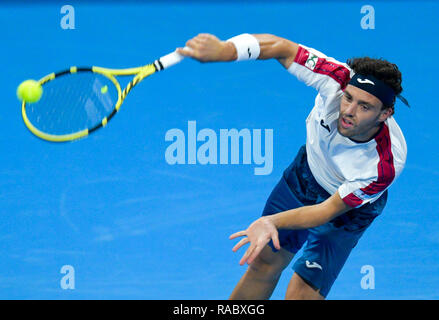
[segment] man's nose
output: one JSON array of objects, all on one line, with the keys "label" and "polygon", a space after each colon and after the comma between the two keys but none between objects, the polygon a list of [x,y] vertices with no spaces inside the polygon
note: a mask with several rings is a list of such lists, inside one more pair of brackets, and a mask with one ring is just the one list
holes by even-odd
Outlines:
[{"label": "man's nose", "polygon": [[354,100],[347,105],[347,106],[345,110],[344,115],[351,117],[353,117],[354,116],[358,105],[357,104]]}]

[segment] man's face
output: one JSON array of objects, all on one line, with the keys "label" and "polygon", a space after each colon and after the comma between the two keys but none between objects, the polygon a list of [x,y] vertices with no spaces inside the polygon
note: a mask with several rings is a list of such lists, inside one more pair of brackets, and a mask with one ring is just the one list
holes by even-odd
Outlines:
[{"label": "man's face", "polygon": [[341,135],[345,136],[357,141],[367,141],[378,131],[380,123],[386,120],[391,114],[390,108],[382,110],[382,102],[375,96],[361,89],[351,85],[348,85],[345,90],[341,101],[338,122],[338,130]]}]

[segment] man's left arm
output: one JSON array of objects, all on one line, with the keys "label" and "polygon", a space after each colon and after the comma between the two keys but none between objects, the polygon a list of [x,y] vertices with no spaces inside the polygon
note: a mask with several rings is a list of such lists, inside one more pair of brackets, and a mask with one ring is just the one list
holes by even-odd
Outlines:
[{"label": "man's left arm", "polygon": [[349,206],[342,200],[337,190],[337,192],[323,202],[315,205],[305,206],[271,215],[266,217],[271,220],[277,229],[307,229],[322,225],[330,221],[340,215],[348,211],[353,208]]},{"label": "man's left arm", "polygon": [[353,208],[345,203],[337,192],[323,202],[315,205],[305,206],[262,217],[253,222],[247,229],[236,233],[230,236],[230,239],[245,236],[234,246],[233,251],[236,251],[245,244],[250,243],[249,247],[240,261],[241,266],[246,263],[251,264],[260,252],[271,239],[275,248],[280,250],[280,246],[277,229],[306,229],[316,227],[325,224],[338,216],[348,211]]}]

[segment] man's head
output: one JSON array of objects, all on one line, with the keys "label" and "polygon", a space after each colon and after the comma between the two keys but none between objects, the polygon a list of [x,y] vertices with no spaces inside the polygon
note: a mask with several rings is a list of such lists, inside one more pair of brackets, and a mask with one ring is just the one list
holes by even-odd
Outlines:
[{"label": "man's head", "polygon": [[401,74],[396,65],[381,59],[373,59],[368,57],[349,59],[347,64],[352,68],[356,75],[352,79],[350,84],[345,88],[344,95],[341,101],[338,128],[339,133],[354,140],[361,141],[365,141],[371,138],[379,129],[382,123],[389,117],[394,114],[394,110],[395,96],[402,92],[401,82],[402,82]]}]

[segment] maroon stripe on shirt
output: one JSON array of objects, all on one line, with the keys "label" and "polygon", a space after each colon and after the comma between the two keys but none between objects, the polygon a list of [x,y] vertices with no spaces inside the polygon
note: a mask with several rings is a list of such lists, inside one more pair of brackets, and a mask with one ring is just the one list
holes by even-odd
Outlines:
[{"label": "maroon stripe on shirt", "polygon": [[369,195],[373,195],[379,193],[383,191],[391,184],[395,177],[394,159],[391,148],[391,143],[389,129],[385,123],[383,128],[380,133],[375,139],[377,146],[376,148],[379,155],[380,160],[378,164],[378,178],[366,187],[361,189],[365,193]]},{"label": "maroon stripe on shirt", "polygon": [[[377,166],[378,172],[378,178],[367,186],[360,189],[363,193],[372,196],[378,193],[382,192],[391,184],[395,177],[394,158],[391,149],[391,141],[390,136],[389,129],[386,124],[383,124],[383,127],[381,131],[375,139],[377,144],[376,149],[378,153],[380,159]],[[363,201],[354,194],[351,193],[342,199],[347,204],[352,207],[357,207],[362,204]]]},{"label": "maroon stripe on shirt", "polygon": [[342,200],[349,206],[355,208],[359,206],[363,203],[363,200],[359,198],[355,195],[352,193],[350,193],[350,194],[343,198]]}]

